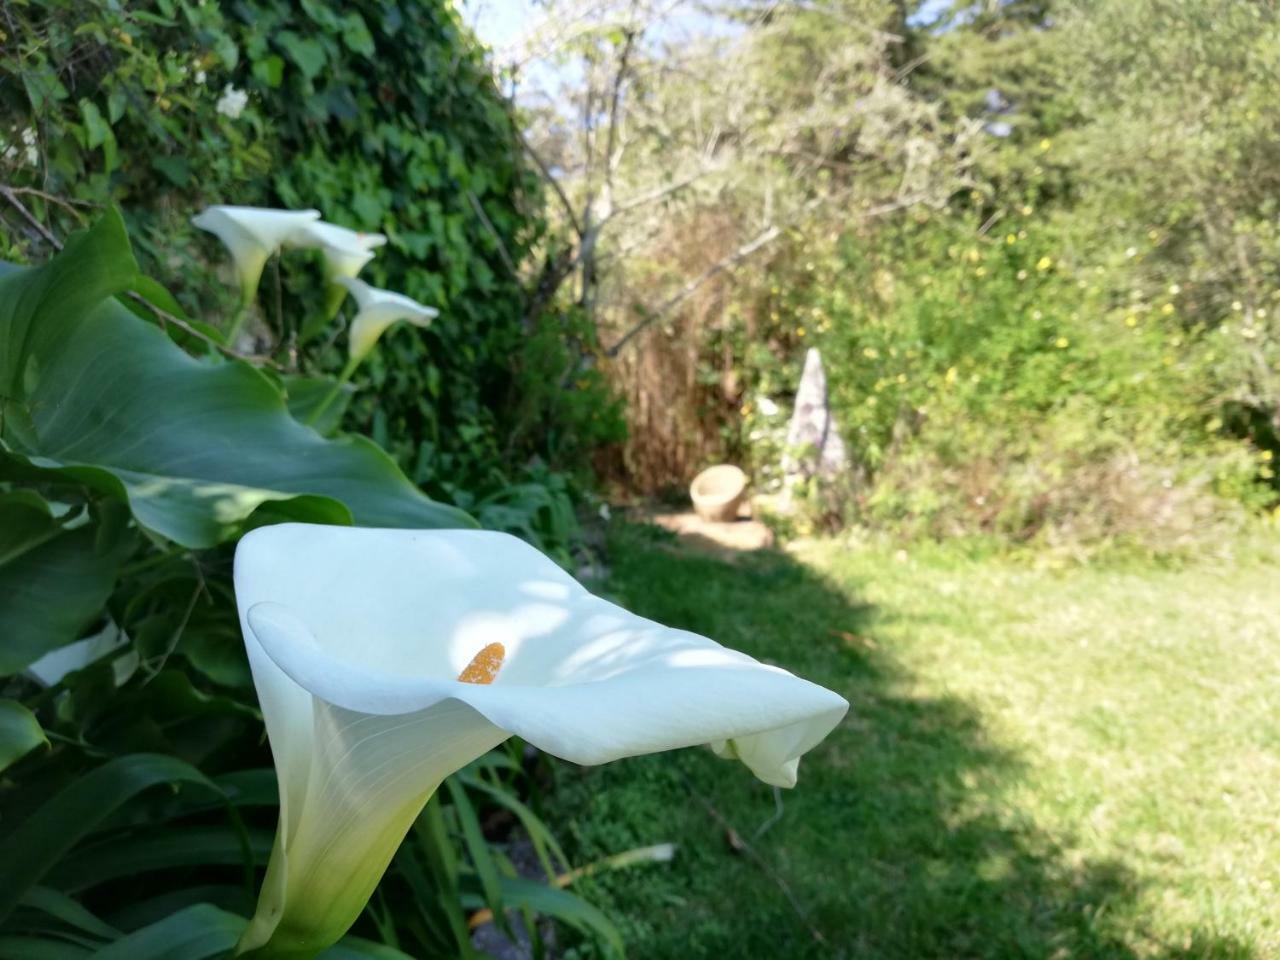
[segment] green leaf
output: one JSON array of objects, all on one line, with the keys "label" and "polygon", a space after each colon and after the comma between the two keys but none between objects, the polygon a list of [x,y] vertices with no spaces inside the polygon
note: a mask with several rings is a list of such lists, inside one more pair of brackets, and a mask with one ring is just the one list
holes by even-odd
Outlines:
[{"label": "green leaf", "polygon": [[597,908],[571,893],[530,880],[517,877],[502,877],[503,898],[508,906],[526,908],[569,924],[585,932],[594,933],[619,957],[625,954],[624,942],[617,928],[609,918]]},{"label": "green leaf", "polygon": [[161,784],[188,782],[216,791],[217,787],[195,768],[174,758],[151,754],[134,754],[115,759],[89,772],[61,790],[0,842],[0,921],[8,916],[18,901],[68,852],[124,803],[144,790]]},{"label": "green leaf", "polygon": [[0,418],[7,433],[11,406],[23,394],[23,376],[32,358],[48,352],[59,336],[49,318],[84,316],[104,300],[127,289],[138,271],[120,215],[113,210],[92,230],[72,235],[62,252],[40,268],[11,271],[0,278],[0,405]]},{"label": "green leaf", "polygon": [[488,783],[463,771],[456,775],[468,788],[480,790],[497,803],[505,807],[517,817],[533,845],[543,870],[547,876],[554,876],[558,869],[552,857],[561,865],[568,864],[568,859],[559,844],[546,825],[530,808],[506,790]]},{"label": "green leaf", "polygon": [[[230,827],[193,827],[158,829],[153,827],[140,834],[129,834],[96,843],[65,861],[49,874],[50,882],[70,893],[79,893],[114,881],[123,880],[147,873],[177,868],[244,865],[246,852],[239,836]],[[256,865],[265,865],[270,854],[275,833],[267,829],[249,830],[249,853]]]},{"label": "green leaf", "polygon": [[387,454],[363,437],[327,439],[289,417],[281,392],[261,373],[241,361],[199,360],[181,351],[166,335],[109,296],[134,285],[136,269],[118,212],[112,211],[45,266],[0,277],[0,392],[5,398],[2,440],[11,461],[37,478],[66,477],[127,501],[139,524],[186,547],[204,548],[237,535],[259,508],[267,507],[267,518],[394,527],[471,527],[475,523],[459,510],[431,501],[407,480]]},{"label": "green leaf", "polygon": [[110,133],[110,128],[97,106],[90,100],[82,98],[79,103],[84,124],[86,137],[85,146],[89,149],[94,149],[101,145]]},{"label": "green leaf", "polygon": [[[95,960],[202,960],[229,952],[234,948],[247,924],[246,919],[208,904],[199,904],[180,911],[114,942],[95,955]],[[409,956],[390,947],[353,937],[347,937],[338,944],[319,954],[317,960],[412,960]]]},{"label": "green leaf", "polygon": [[359,13],[353,12],[344,17],[341,35],[344,43],[351,51],[365,57],[372,57],[375,52],[375,44],[372,36],[363,17]]},{"label": "green leaf", "polygon": [[106,940],[113,940],[120,936],[120,931],[100,919],[76,901],[57,890],[42,886],[35,886],[30,889],[21,901],[21,906],[42,912],[83,933]]},{"label": "green leaf", "polygon": [[27,490],[15,490],[0,494],[0,565],[10,562],[24,553],[57,536],[61,529],[60,525],[54,518],[50,505],[35,492]]},{"label": "green leaf", "polygon": [[[0,565],[0,594],[5,600],[0,606],[0,676],[18,671],[52,650],[76,640],[100,613],[114,586],[121,552],[118,544],[100,545],[97,526],[88,525],[57,534]],[[0,529],[12,518],[14,511],[0,506]]]},{"label": "green leaf", "polygon": [[317,960],[414,960],[410,956],[392,947],[349,935],[337,944],[320,954]]},{"label": "green leaf", "polygon": [[38,721],[32,713],[21,704],[13,700],[3,699],[0,703],[0,772],[37,747],[48,742]]},{"label": "green leaf", "polygon": [[97,956],[95,949],[60,940],[26,936],[0,936],[0,960],[79,960]]},{"label": "green leaf", "polygon": [[191,165],[185,157],[179,156],[154,156],[151,161],[152,166],[176,187],[185,188],[190,184],[192,173]]},{"label": "green leaf", "polygon": [[463,836],[473,865],[480,880],[486,903],[500,923],[506,924],[503,909],[502,879],[490,848],[484,836],[477,816],[464,787],[455,776],[445,780],[449,795],[463,831]]},{"label": "green leaf", "polygon": [[283,50],[291,61],[300,69],[308,81],[315,78],[324,67],[327,59],[323,44],[313,39],[305,38],[294,32],[286,30],[280,32],[274,40]]},{"label": "green leaf", "polygon": [[267,86],[273,88],[278,87],[283,80],[284,63],[283,59],[277,55],[271,54],[254,62],[252,70],[254,77]]},{"label": "green leaf", "polygon": [[142,928],[110,944],[95,955],[95,960],[201,960],[227,953],[234,948],[247,922],[244,918],[219,909],[208,904],[199,904],[178,912],[158,922]]},{"label": "green leaf", "polygon": [[301,423],[308,423],[320,434],[327,436],[335,432],[340,425],[343,416],[355,393],[355,386],[349,383],[342,384],[333,400],[327,403],[318,419],[311,423],[313,412],[325,402],[337,381],[333,378],[296,375],[286,375],[283,379],[290,414]]}]

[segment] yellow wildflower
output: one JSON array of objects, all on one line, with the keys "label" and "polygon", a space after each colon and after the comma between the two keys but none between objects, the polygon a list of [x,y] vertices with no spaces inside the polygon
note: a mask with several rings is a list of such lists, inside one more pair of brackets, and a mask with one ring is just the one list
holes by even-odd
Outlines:
[{"label": "yellow wildflower", "polygon": [[1055,340],[1055,346],[1060,349],[1065,349],[1070,346],[1070,341],[1067,337],[1061,336]]},{"label": "yellow wildflower", "polygon": [[1052,259],[1048,256],[1044,256],[1037,262],[1036,267],[1037,270],[1043,272],[1048,270],[1052,267],[1053,263]]}]

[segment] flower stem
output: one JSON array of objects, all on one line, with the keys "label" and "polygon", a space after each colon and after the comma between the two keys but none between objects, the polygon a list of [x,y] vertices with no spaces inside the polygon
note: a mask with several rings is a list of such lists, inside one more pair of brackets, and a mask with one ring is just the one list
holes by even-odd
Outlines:
[{"label": "flower stem", "polygon": [[359,358],[352,357],[347,363],[336,381],[325,396],[312,412],[305,422],[309,425],[314,425],[328,408],[339,394],[344,386],[350,379],[359,365]]},{"label": "flower stem", "polygon": [[239,305],[236,312],[233,316],[227,332],[225,342],[228,347],[234,348],[235,342],[243,326],[243,324],[248,312],[249,304],[249,300],[242,300]]}]

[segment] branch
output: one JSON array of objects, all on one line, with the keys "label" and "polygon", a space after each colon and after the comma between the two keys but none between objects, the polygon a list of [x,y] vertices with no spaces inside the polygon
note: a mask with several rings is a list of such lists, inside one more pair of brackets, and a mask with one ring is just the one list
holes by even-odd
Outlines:
[{"label": "branch", "polygon": [[651,325],[664,317],[673,309],[690,296],[709,280],[723,272],[730,270],[740,262],[770,243],[782,234],[782,228],[775,225],[764,231],[684,284],[678,291],[621,337],[614,345],[604,352],[609,357],[616,357],[624,346]]},{"label": "branch", "polygon": [[688,186],[705,176],[708,171],[704,168],[699,170],[677,181],[639,195],[615,206],[610,212],[610,218],[659,200]]},{"label": "branch", "polygon": [[618,125],[618,112],[622,89],[628,70],[629,60],[637,33],[629,27],[624,33],[625,39],[614,78],[609,114],[609,128],[604,156],[607,182],[612,185],[612,176],[616,169],[620,156],[615,158],[615,149]]},{"label": "branch", "polygon": [[[661,319],[709,280],[722,273],[733,269],[742,261],[766,246],[782,234],[785,225],[773,225],[686,283],[673,295],[621,337],[613,346],[604,351],[609,358],[616,357],[624,346],[651,325]],[[866,220],[912,206],[924,199],[923,195],[915,195],[875,206],[864,212],[861,219]],[[815,201],[805,205],[804,211],[808,211],[819,204]],[[834,203],[836,198],[825,198],[826,203]]]},{"label": "branch", "polygon": [[0,193],[18,212],[24,219],[55,251],[62,251],[63,245],[43,223],[33,215],[17,196],[18,189],[5,185],[0,187]]},{"label": "branch", "polygon": [[583,228],[569,199],[558,180],[553,176],[541,157],[528,141],[523,131],[517,129],[517,135],[522,146],[538,167],[545,181],[549,183],[558,197],[575,232],[580,237],[583,232]]},{"label": "branch", "polygon": [[163,327],[168,324],[172,324],[192,336],[211,345],[224,355],[250,363],[266,365],[278,370],[285,369],[269,357],[264,355],[243,353],[226,345],[204,333],[186,321],[159,307],[135,291],[129,291],[125,294],[129,299],[143,306],[155,315]]},{"label": "branch", "polygon": [[479,200],[474,193],[468,189],[467,196],[472,206],[483,225],[494,240],[501,258],[514,279],[519,279],[519,272],[502,238],[498,233],[492,222],[485,212]]}]

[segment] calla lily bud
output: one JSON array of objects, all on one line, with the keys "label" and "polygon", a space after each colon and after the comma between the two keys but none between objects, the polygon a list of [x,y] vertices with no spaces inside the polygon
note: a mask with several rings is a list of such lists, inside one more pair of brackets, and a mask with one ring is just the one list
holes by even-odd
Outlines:
[{"label": "calla lily bud", "polygon": [[550,559],[513,536],[491,532],[388,530],[286,524],[256,529],[241,540],[235,559],[235,589],[244,638],[279,778],[281,820],[257,909],[239,947],[281,957],[311,957],[339,939],[360,914],[409,827],[442,779],[514,734],[560,759],[586,764],[700,744],[715,744],[767,783],[790,788],[795,783],[799,759],[838,725],[849,704],[830,691],[694,634],[645,620],[589,593]]},{"label": "calla lily bud", "polygon": [[313,248],[319,249],[324,257],[328,284],[324,321],[331,320],[338,312],[348,292],[339,282],[344,278],[355,278],[367,263],[373,258],[375,250],[387,242],[386,236],[378,233],[363,233],[322,221],[305,224],[286,240],[286,246]]},{"label": "calla lily bud", "polygon": [[250,207],[217,205],[209,207],[191,219],[194,226],[217,235],[232,255],[241,287],[242,303],[249,304],[255,296],[266,261],[277,252],[289,237],[302,226],[320,218],[320,212],[314,209],[297,211]]},{"label": "calla lily bud", "polygon": [[373,287],[355,278],[342,277],[338,280],[355,298],[358,312],[352,322],[349,334],[349,357],[351,363],[359,363],[372,349],[385,331],[400,320],[425,328],[439,313],[436,309],[424,305],[405,295]]},{"label": "calla lily bud", "polygon": [[284,246],[319,249],[325,258],[328,280],[336,285],[340,278],[355,278],[374,255],[373,251],[387,242],[386,236],[378,233],[364,233],[322,221],[313,221],[302,225],[287,237]]}]

